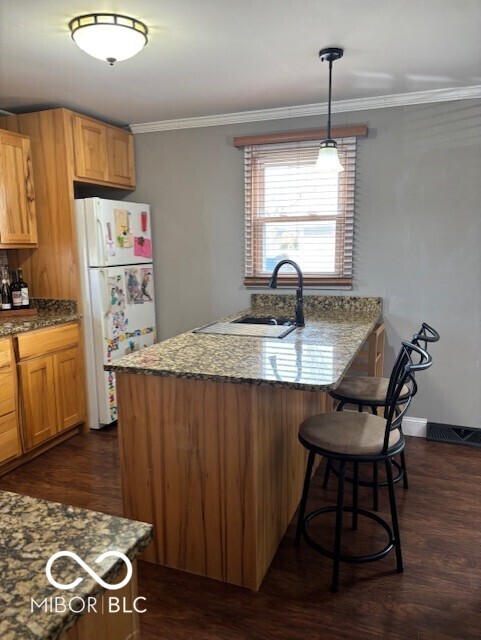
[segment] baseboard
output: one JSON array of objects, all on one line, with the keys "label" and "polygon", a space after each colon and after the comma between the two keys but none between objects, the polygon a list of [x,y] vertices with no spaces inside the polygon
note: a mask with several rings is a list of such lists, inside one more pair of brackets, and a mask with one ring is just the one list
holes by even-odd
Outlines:
[{"label": "baseboard", "polygon": [[427,419],[422,418],[410,417],[405,417],[402,422],[402,429],[404,434],[410,436],[421,437],[426,438]]}]

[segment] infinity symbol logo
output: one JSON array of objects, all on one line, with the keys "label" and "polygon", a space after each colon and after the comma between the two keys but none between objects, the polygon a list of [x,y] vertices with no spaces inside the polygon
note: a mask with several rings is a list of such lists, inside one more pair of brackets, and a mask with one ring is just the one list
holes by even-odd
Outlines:
[{"label": "infinity symbol logo", "polygon": [[98,564],[102,563],[106,558],[111,557],[121,558],[127,566],[127,575],[120,583],[113,585],[106,582],[94,571],[76,554],[70,551],[60,551],[51,556],[46,565],[46,576],[50,583],[55,587],[62,590],[74,589],[82,582],[84,578],[80,577],[68,584],[63,584],[56,581],[53,577],[51,571],[53,565],[56,560],[61,557],[69,557],[73,559],[100,585],[104,588],[110,590],[118,590],[125,586],[131,579],[133,571],[131,562],[123,553],[116,551],[107,551],[97,557],[94,561]]}]

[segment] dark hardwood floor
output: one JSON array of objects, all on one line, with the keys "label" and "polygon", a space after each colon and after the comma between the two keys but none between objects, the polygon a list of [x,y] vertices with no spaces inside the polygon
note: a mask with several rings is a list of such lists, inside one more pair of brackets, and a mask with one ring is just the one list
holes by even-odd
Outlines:
[{"label": "dark hardwood floor", "polygon": [[[331,563],[304,544],[297,550],[293,545],[294,525],[290,526],[259,592],[255,593],[199,577],[140,562],[139,593],[147,598],[147,613],[141,615],[143,640],[242,640],[293,639],[466,640],[481,640],[481,450],[462,446],[432,443],[416,438],[408,438],[407,451],[411,486],[409,490],[397,489],[405,567],[404,574],[396,574],[394,555],[368,565],[341,565],[341,593],[331,594],[329,590]],[[0,479],[0,488],[118,515],[122,514],[116,431],[112,430],[77,436]],[[345,529],[347,544],[354,537],[364,547],[382,542],[368,524],[363,523],[356,535]],[[313,484],[311,506],[333,499],[333,490],[322,491],[319,471]],[[380,511],[386,513],[387,501],[383,491]],[[325,536],[329,534],[331,523],[323,523]],[[370,494],[365,491],[360,496],[369,502]]]}]

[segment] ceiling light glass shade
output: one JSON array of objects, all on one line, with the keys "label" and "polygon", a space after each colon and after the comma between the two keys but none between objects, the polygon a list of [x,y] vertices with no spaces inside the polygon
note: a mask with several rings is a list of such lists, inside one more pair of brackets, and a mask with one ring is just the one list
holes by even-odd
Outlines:
[{"label": "ceiling light glass shade", "polygon": [[321,143],[318,158],[315,166],[317,170],[322,172],[339,173],[345,170],[339,159],[337,145],[334,140],[327,140],[322,142]]},{"label": "ceiling light glass shade", "polygon": [[125,60],[134,56],[141,51],[148,41],[147,35],[148,31],[147,26],[138,20],[126,16],[114,14],[90,14],[74,18],[69,24],[73,39],[78,46],[88,54],[98,59],[107,61],[111,64],[117,61]]}]

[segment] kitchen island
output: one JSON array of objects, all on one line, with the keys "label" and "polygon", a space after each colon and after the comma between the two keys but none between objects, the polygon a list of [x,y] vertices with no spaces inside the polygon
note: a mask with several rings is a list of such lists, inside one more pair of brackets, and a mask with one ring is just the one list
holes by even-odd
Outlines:
[{"label": "kitchen island", "polygon": [[[303,303],[307,322],[281,339],[188,332],[120,359],[105,368],[116,371],[124,510],[127,517],[154,523],[154,542],[143,556],[146,560],[257,590],[299,503],[305,469],[305,451],[296,438],[299,425],[307,416],[332,410],[332,403],[328,391],[336,387],[382,315],[381,299],[308,295]],[[292,315],[295,297],[288,295],[253,295],[250,313],[257,315]],[[243,315],[239,313],[224,322]]]}]

